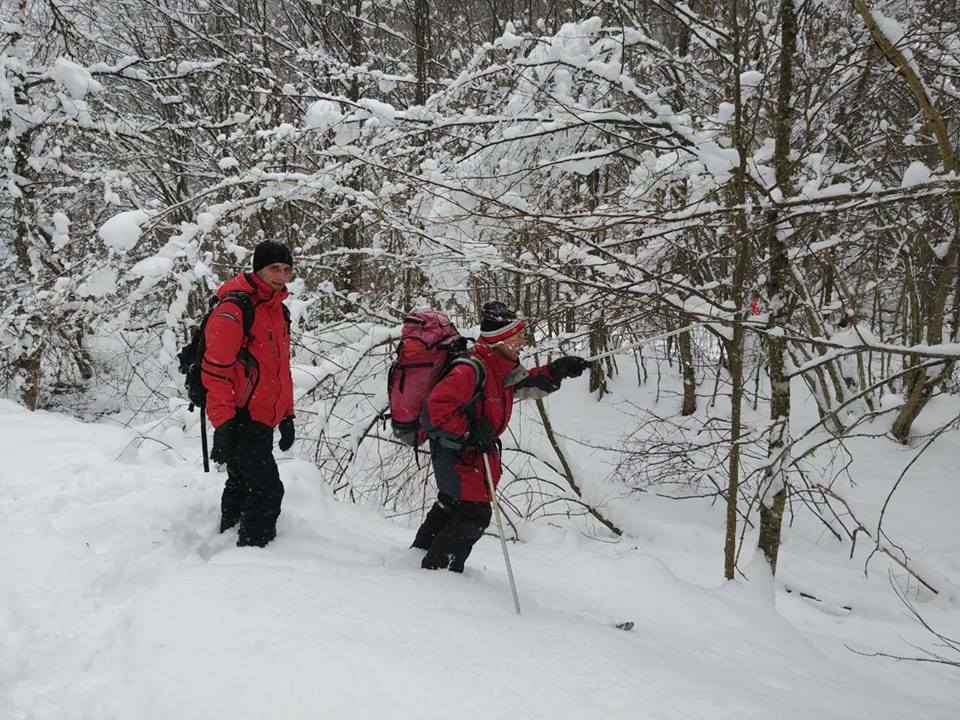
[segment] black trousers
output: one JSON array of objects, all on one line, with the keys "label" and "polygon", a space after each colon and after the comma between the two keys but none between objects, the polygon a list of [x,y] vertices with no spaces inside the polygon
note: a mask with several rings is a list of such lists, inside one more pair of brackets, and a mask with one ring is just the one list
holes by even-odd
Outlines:
[{"label": "black trousers", "polygon": [[236,453],[232,461],[227,464],[228,476],[221,499],[221,532],[239,523],[238,546],[264,546],[275,537],[277,519],[280,513],[284,489],[272,452],[274,432],[272,427],[238,416]]},{"label": "black trousers", "polygon": [[412,546],[427,551],[420,565],[426,569],[437,569],[448,568],[455,572],[463,572],[465,563],[474,546],[490,523],[492,512],[490,504],[485,502],[458,501],[440,492],[438,499],[426,516],[417,533]]}]

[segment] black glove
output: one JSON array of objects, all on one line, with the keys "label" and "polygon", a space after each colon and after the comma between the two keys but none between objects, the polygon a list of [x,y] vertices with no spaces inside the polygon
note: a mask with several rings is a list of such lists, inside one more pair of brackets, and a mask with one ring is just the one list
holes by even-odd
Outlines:
[{"label": "black glove", "polygon": [[236,418],[234,417],[226,421],[214,430],[213,439],[213,444],[210,454],[210,459],[219,464],[227,464],[233,460],[236,450]]},{"label": "black glove", "polygon": [[280,423],[278,427],[280,435],[278,446],[281,451],[288,451],[293,444],[295,437],[294,417],[290,416],[283,419]]},{"label": "black glove", "polygon": [[564,356],[549,362],[547,367],[556,380],[561,380],[566,378],[579,377],[584,371],[590,367],[591,363],[585,359],[575,356]]},{"label": "black glove", "polygon": [[480,452],[488,452],[493,449],[495,440],[492,428],[486,420],[481,419],[473,430],[468,432],[464,437],[463,445],[464,449]]}]

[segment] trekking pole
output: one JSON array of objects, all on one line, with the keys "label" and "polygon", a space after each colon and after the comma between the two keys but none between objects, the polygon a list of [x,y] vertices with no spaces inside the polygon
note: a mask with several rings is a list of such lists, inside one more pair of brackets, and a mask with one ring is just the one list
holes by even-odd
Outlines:
[{"label": "trekking pole", "polygon": [[482,454],[487,484],[496,520],[510,586],[517,615],[521,614],[520,606],[510,560],[506,545],[500,511],[492,478],[492,473],[489,458],[489,453],[485,452]]},{"label": "trekking pole", "polygon": [[592,362],[622,352],[634,349],[641,346],[658,340],[662,340],[706,324],[706,320],[700,322],[696,322],[678,329],[657,335],[648,337],[635,343],[627,345],[586,358],[585,361]]},{"label": "trekking pole", "polygon": [[204,471],[205,472],[209,473],[208,442],[206,425],[205,406],[201,404],[200,409],[201,439],[203,463]]}]

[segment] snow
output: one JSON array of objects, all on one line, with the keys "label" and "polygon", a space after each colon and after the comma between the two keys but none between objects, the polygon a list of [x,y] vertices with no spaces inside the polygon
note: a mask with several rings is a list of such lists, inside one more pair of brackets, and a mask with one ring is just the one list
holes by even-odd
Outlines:
[{"label": "snow", "polygon": [[952,356],[960,358],[960,343],[941,343],[932,345],[925,343],[920,343],[911,347],[911,349],[920,352],[927,352],[944,356]]},{"label": "snow", "polygon": [[151,278],[158,279],[164,277],[173,268],[173,261],[168,258],[160,256],[153,256],[144,259],[136,263],[130,270],[131,275],[143,278]]},{"label": "snow", "polygon": [[52,243],[57,249],[61,249],[67,245],[70,241],[69,232],[69,228],[70,222],[68,216],[62,212],[58,211],[53,213],[52,218],[54,225],[54,231],[52,235]]},{"label": "snow", "polygon": [[803,187],[800,194],[803,198],[812,200],[842,196],[850,194],[852,190],[850,183],[837,183],[831,184],[825,187],[819,187],[817,181],[814,180]]},{"label": "snow", "polygon": [[103,90],[103,86],[93,78],[88,69],[64,57],[59,57],[55,62],[52,72],[52,76],[55,83],[66,90],[73,100],[82,100],[89,93],[96,93]]},{"label": "snow", "polygon": [[81,297],[102,297],[113,292],[116,288],[118,275],[116,269],[109,267],[102,267],[95,270],[81,283],[77,287],[77,295]]},{"label": "snow", "polygon": [[144,210],[130,210],[119,213],[108,220],[98,229],[97,233],[106,246],[122,252],[130,251],[138,242],[142,233],[141,226],[150,218]]},{"label": "snow", "polygon": [[219,58],[211,61],[179,61],[175,70],[177,75],[186,75],[194,72],[212,70],[227,62],[223,59]]},{"label": "snow", "polygon": [[748,70],[740,74],[740,84],[743,89],[752,89],[760,86],[764,79],[763,73],[755,70]]},{"label": "snow", "polygon": [[931,247],[932,251],[938,259],[943,260],[946,256],[949,251],[951,244],[951,240],[947,240],[936,244]]},{"label": "snow", "polygon": [[[881,33],[887,38],[894,47],[896,51],[900,53],[911,70],[918,80],[922,83],[923,77],[912,50],[904,44],[907,34],[905,28],[895,19],[887,16],[876,10],[868,8]],[[929,98],[929,89],[924,88]]]},{"label": "snow", "polygon": [[925,183],[929,181],[931,177],[931,171],[922,161],[912,161],[905,171],[900,185],[904,188],[911,187]]},{"label": "snow", "polygon": [[717,183],[725,182],[739,163],[739,152],[733,148],[724,148],[712,141],[705,141],[696,148],[700,160],[704,165],[707,171],[715,178]]},{"label": "snow", "polygon": [[727,102],[721,102],[718,107],[718,111],[715,118],[718,123],[726,123],[733,119],[735,112],[735,105]]},{"label": "snow", "polygon": [[[622,499],[612,506],[629,532],[618,544],[595,542],[548,524],[532,527],[510,549],[523,615],[515,615],[496,537],[481,538],[464,575],[419,570],[419,552],[407,549],[413,528],[383,519],[374,509],[335,501],[312,464],[277,452],[286,492],[276,540],[265,549],[235,548],[236,533],[216,534],[222,475],[200,470],[196,417],[174,405],[176,423],[131,428],[82,422],[0,401],[0,564],[0,626],[6,651],[0,658],[0,718],[182,719],[203,718],[450,718],[623,718],[702,719],[797,718],[885,720],[954,718],[960,692],[954,670],[853,655],[844,644],[868,651],[920,639],[896,602],[877,592],[887,582],[882,572],[867,580],[845,550],[794,529],[781,551],[782,578],[773,580],[757,560],[743,562],[749,581],[721,582],[722,509],[645,496],[640,514],[627,515]],[[957,488],[929,513],[917,514],[911,541],[941,573],[955,578],[960,562],[952,515],[959,497]],[[608,405],[585,402],[574,388],[550,406],[574,403],[584,411],[562,430],[570,437],[608,432],[623,421]],[[932,485],[928,482],[908,484],[888,521],[901,533]],[[951,486],[945,468],[959,445],[933,447],[921,460],[941,491]],[[939,625],[956,616],[955,602],[945,598],[922,607]],[[882,482],[889,451],[869,467]],[[633,632],[617,631],[611,624],[628,619],[637,623]],[[814,588],[821,599],[817,603],[798,595]]]},{"label": "snow", "polygon": [[382,76],[378,78],[377,85],[381,93],[385,94],[389,94],[396,90],[398,84],[395,78]]},{"label": "snow", "polygon": [[557,166],[583,176],[587,176],[603,165],[610,153],[610,150],[597,150],[581,152],[558,159],[555,163]]},{"label": "snow", "polygon": [[513,23],[508,21],[500,38],[498,38],[494,44],[507,50],[512,50],[518,47],[522,44],[523,39],[514,33],[514,28]]},{"label": "snow", "polygon": [[197,214],[196,219],[196,223],[199,228],[204,231],[207,232],[214,228],[218,219],[218,214],[210,211],[205,211]]},{"label": "snow", "polygon": [[357,101],[357,105],[381,120],[391,121],[396,118],[397,111],[393,106],[387,103],[370,98],[362,98]]},{"label": "snow", "polygon": [[[741,80],[745,120],[759,129],[744,157],[731,144],[734,104],[712,82],[702,45],[724,52],[723,30],[676,2],[693,29],[688,60],[614,17],[568,21],[554,37],[531,16],[484,47],[443,55],[424,107],[406,110],[410,56],[333,63],[320,47],[288,44],[282,71],[259,66],[271,43],[222,60],[188,42],[163,58],[88,64],[103,48],[93,43],[81,65],[41,55],[31,60],[31,99],[13,133],[38,126],[32,170],[64,175],[62,193],[49,185],[37,222],[72,258],[88,225],[136,202],[146,208],[113,216],[97,231],[105,246],[36,284],[39,311],[54,310],[84,330],[75,338],[94,351],[94,379],[78,392],[72,365],[45,351],[55,404],[67,408],[61,388],[110,405],[80,409],[94,424],[0,403],[0,720],[229,717],[288,718],[656,718],[953,719],[960,704],[955,668],[855,655],[849,649],[910,655],[938,645],[907,613],[889,585],[900,582],[934,628],[960,638],[956,396],[935,396],[915,424],[912,448],[886,440],[892,412],[837,438],[826,433],[801,377],[793,380],[791,427],[796,473],[776,578],[755,551],[757,526],[742,524],[737,580],[722,578],[724,461],[730,417],[727,378],[715,357],[737,311],[722,271],[698,283],[668,265],[689,234],[717,237],[701,249],[708,264],[730,242],[728,182],[742,162],[755,186],[770,191],[752,217],[783,197],[770,164],[775,146],[759,91],[775,78],[775,55],[755,54]],[[504,491],[523,616],[515,616],[495,530],[480,541],[463,576],[423,572],[408,545],[433,485],[374,416],[386,403],[383,376],[398,333],[399,294],[387,283],[342,287],[351,252],[381,279],[419,268],[416,299],[467,312],[475,299],[466,289],[504,275],[556,281],[556,312],[575,311],[577,326],[540,344],[541,354],[588,353],[587,324],[612,296],[639,299],[637,316],[625,305],[610,330],[619,373],[599,400],[582,377],[545,401],[565,463],[546,439],[535,407],[519,405],[504,443],[509,472]],[[288,234],[325,279],[299,278],[290,301],[297,343],[292,366],[300,438],[292,453],[277,454],[287,491],[277,540],[264,550],[235,548],[236,533],[216,534],[222,474],[200,472],[198,419],[175,394],[180,378],[171,370],[191,308],[248,259],[261,220],[301,207]],[[923,136],[922,121],[848,124],[815,107],[796,160],[794,211],[775,228],[795,263],[829,248],[856,253],[880,203],[892,202],[919,223],[910,195],[866,176],[886,166],[857,156],[838,162],[831,134],[879,154],[908,129]],[[796,335],[791,326],[768,328],[776,296],[747,321],[744,469],[763,468],[770,379],[756,371],[764,336]],[[858,367],[850,348],[906,349],[888,327],[836,329],[841,301],[822,309],[832,346],[792,360],[793,373],[836,361],[838,397]],[[678,308],[713,323],[695,329],[701,406],[681,419],[676,366],[660,360]],[[153,152],[157,166],[113,162],[111,139],[151,132],[160,116],[196,150],[175,159]],[[111,91],[153,86],[147,115],[117,115],[110,97],[86,107],[99,76],[118,72],[145,82],[104,81]],[[234,78],[248,58],[256,80],[237,91],[247,114],[193,103]],[[177,218],[152,180],[189,172],[188,218]],[[868,558],[874,538],[888,538],[940,592],[934,596],[882,553]],[[802,199],[832,200],[837,221],[801,238]],[[616,465],[649,436],[678,449],[676,476],[641,446],[637,469]],[[372,246],[348,252],[326,241],[355,216]],[[388,32],[403,3],[364,3],[371,33]],[[869,44],[859,42],[823,98],[855,81]],[[828,482],[857,516],[826,512],[813,485]],[[582,177],[606,164],[601,205],[587,201]],[[929,182],[932,170],[916,162],[903,173],[903,187]],[[872,407],[897,408],[904,399],[878,384]],[[26,316],[13,315],[3,338],[13,352]],[[614,537],[577,502],[581,498],[624,532]],[[855,547],[831,525],[862,523]],[[68,140],[83,126],[98,129],[93,145]],[[352,82],[377,100],[335,96]],[[960,343],[914,349],[960,357]],[[741,509],[772,488],[745,487]],[[946,258],[947,234],[930,239],[931,251]],[[908,40],[921,55],[934,49],[921,33]],[[706,477],[698,466],[715,446],[718,460]],[[24,275],[14,288],[28,301],[35,292]],[[142,232],[168,217],[162,240]],[[661,296],[668,315],[640,311]],[[696,99],[677,111],[677,86]],[[630,634],[611,628],[621,619],[637,622]],[[861,419],[853,407],[839,409],[845,423]],[[570,469],[579,490],[569,489],[559,467]],[[776,29],[758,14],[758,37]],[[877,198],[849,198],[852,186]],[[349,178],[366,166],[362,188]]]},{"label": "snow", "polygon": [[337,104],[328,100],[318,100],[310,105],[306,112],[305,125],[308,129],[325,130],[340,122],[344,118]]}]

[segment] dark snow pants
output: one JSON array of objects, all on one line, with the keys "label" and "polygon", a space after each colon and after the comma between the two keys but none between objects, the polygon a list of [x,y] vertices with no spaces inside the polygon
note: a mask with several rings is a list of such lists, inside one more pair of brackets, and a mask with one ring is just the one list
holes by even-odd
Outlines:
[{"label": "dark snow pants", "polygon": [[238,416],[236,452],[232,461],[227,464],[228,476],[221,499],[221,533],[239,522],[238,546],[264,546],[275,537],[277,519],[280,513],[284,489],[272,452],[274,432],[273,428]]},{"label": "dark snow pants", "polygon": [[451,571],[463,573],[464,565],[474,546],[490,523],[492,512],[490,504],[485,502],[458,501],[440,492],[436,502],[428,513],[419,529],[411,547],[428,550],[420,565],[425,569],[440,569],[449,567]]}]

